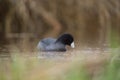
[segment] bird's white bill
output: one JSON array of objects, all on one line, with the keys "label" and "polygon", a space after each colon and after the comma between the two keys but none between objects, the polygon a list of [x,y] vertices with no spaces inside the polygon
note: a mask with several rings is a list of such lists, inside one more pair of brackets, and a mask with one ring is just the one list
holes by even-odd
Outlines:
[{"label": "bird's white bill", "polygon": [[73,41],[71,44],[72,49],[73,48],[75,48],[75,45]]}]

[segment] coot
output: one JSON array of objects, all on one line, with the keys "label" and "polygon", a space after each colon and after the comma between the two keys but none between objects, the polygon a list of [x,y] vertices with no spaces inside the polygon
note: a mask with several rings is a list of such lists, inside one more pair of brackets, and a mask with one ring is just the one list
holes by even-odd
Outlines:
[{"label": "coot", "polygon": [[58,39],[51,38],[47,38],[43,39],[39,42],[37,46],[38,50],[43,51],[58,51],[59,52],[66,51],[66,45],[71,46],[73,49],[75,47],[74,43],[74,39],[72,35],[70,34],[64,34],[59,37],[58,38]]}]

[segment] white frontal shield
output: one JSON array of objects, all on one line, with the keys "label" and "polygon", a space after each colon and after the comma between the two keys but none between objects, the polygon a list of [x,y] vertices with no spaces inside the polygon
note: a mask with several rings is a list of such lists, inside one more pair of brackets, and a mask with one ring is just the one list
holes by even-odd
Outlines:
[{"label": "white frontal shield", "polygon": [[71,44],[72,49],[73,48],[75,48],[75,45],[73,41]]}]

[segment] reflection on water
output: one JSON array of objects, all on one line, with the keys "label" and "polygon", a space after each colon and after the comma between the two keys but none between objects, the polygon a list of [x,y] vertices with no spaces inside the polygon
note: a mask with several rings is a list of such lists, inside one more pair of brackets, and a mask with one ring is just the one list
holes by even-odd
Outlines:
[{"label": "reflection on water", "polygon": [[108,55],[110,53],[110,49],[106,48],[103,49],[99,48],[93,48],[95,49],[91,48],[86,48],[84,49],[80,49],[82,50],[78,49],[71,50],[64,52],[39,52],[38,51],[37,56],[39,59],[43,59],[56,60],[66,60],[64,61],[69,60],[70,60],[74,58],[75,57],[82,55],[83,57],[83,55],[86,56],[93,56],[97,55],[95,56],[100,55]]},{"label": "reflection on water", "polygon": [[0,54],[3,53],[8,53],[8,51],[7,46],[2,44],[2,46],[0,43]]},{"label": "reflection on water", "polygon": [[8,42],[5,38],[1,38],[0,41],[0,54],[3,54],[4,52],[4,54],[9,52],[8,49],[9,42],[8,44]]},{"label": "reflection on water", "polygon": [[[17,46],[15,46],[13,53],[18,53],[26,55],[26,54],[32,57],[32,56],[35,56],[40,59],[56,59],[60,60],[58,59],[65,60],[63,59],[68,60],[72,58],[73,57],[77,55],[75,54],[84,54],[91,55],[95,54],[108,53],[109,51],[109,49],[107,48],[101,48],[103,49],[99,48],[89,48],[87,47],[83,49],[84,48],[80,48],[82,47],[77,43],[76,44],[76,48],[74,49],[69,49],[69,47],[67,52],[58,52],[60,53],[56,52],[32,52],[36,54],[34,55],[33,55],[31,51],[32,51],[32,50],[28,52],[21,52],[21,50],[17,51]],[[10,45],[6,39],[5,38],[1,38],[0,43],[0,58],[9,57],[11,56],[10,51],[9,52]],[[32,47],[31,49],[33,49]]]}]

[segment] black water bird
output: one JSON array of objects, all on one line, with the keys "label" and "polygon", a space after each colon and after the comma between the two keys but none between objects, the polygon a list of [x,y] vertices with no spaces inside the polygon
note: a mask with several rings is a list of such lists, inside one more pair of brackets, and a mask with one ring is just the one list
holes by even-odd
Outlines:
[{"label": "black water bird", "polygon": [[74,39],[72,35],[70,34],[64,34],[59,37],[57,38],[59,39],[49,38],[45,38],[40,41],[39,42],[37,46],[37,49],[41,51],[54,51],[61,52],[66,51],[66,45],[71,46],[73,49],[75,47],[74,43]]}]

